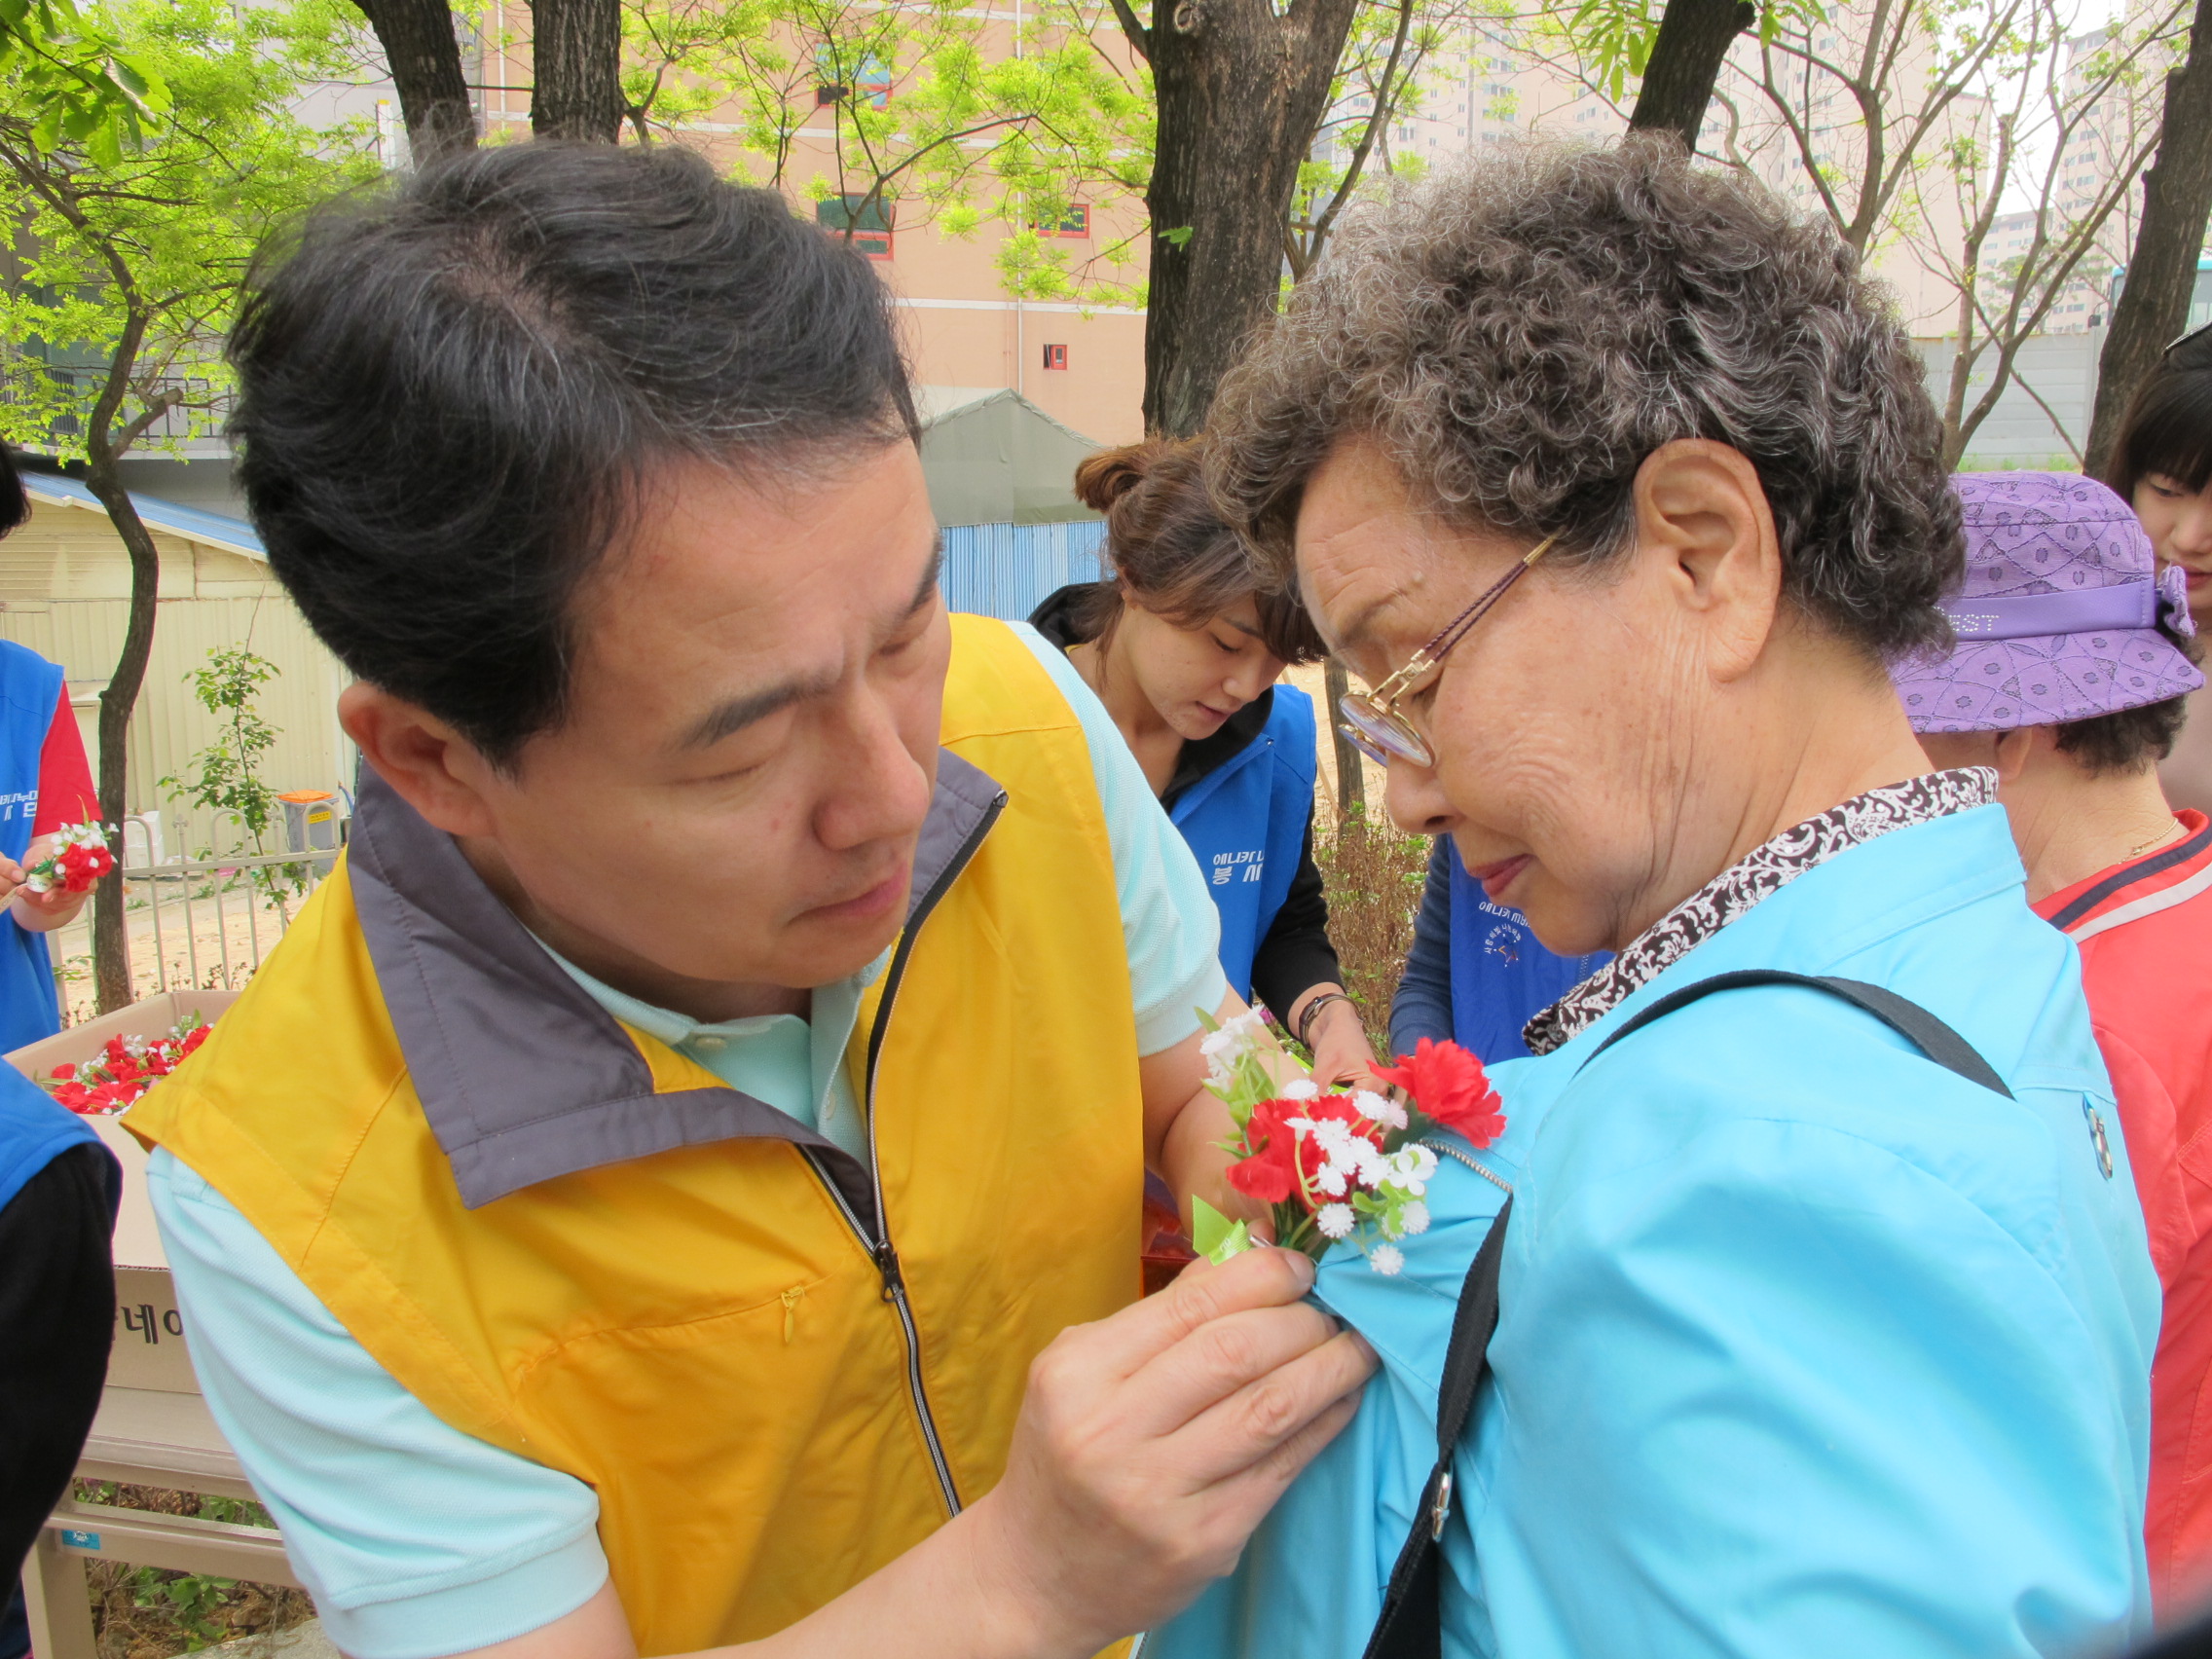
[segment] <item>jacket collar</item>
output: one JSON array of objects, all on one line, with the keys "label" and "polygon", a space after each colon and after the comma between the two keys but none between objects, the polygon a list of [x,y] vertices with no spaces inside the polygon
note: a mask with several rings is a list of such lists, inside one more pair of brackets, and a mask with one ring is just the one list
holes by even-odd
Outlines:
[{"label": "jacket collar", "polygon": [[[544,1180],[685,1146],[746,1137],[783,1139],[805,1150],[859,1216],[877,1222],[871,1180],[859,1161],[813,1129],[751,1095],[721,1086],[655,1093],[649,1063],[616,1021],[565,972],[475,873],[451,836],[430,826],[371,769],[364,767],[348,857],[356,911],[391,1021],[426,1119],[448,1160],[465,1206],[474,1208]],[[986,773],[940,750],[936,791],[917,847],[908,916],[951,876],[984,832],[1002,793]]]}]

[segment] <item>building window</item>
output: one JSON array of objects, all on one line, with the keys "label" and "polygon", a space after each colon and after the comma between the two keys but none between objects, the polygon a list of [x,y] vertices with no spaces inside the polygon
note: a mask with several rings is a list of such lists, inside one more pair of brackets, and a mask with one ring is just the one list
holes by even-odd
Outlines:
[{"label": "building window", "polygon": [[893,253],[893,202],[878,196],[871,200],[865,194],[850,194],[822,201],[816,204],[818,226],[849,242],[869,259],[889,260]]},{"label": "building window", "polygon": [[817,69],[821,79],[816,89],[817,108],[824,107],[859,96],[875,109],[886,108],[892,94],[892,81],[889,73],[873,55],[865,56],[849,79],[841,77],[834,50],[826,44],[817,48]]},{"label": "building window", "polygon": [[1062,218],[1055,224],[1049,224],[1041,221],[1034,227],[1040,235],[1073,238],[1088,238],[1090,233],[1088,203],[1071,203]]},{"label": "building window", "polygon": [[1068,347],[1064,344],[1045,344],[1043,348],[1043,369],[1065,371],[1068,367]]}]

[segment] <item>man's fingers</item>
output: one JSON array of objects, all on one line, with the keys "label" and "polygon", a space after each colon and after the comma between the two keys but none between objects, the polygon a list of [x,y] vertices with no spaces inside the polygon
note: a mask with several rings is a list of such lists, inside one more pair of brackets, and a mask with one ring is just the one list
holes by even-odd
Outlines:
[{"label": "man's fingers", "polygon": [[1358,1410],[1360,1396],[1357,1391],[1339,1399],[1253,1463],[1225,1477],[1205,1493],[1215,1504],[1218,1523],[1243,1540],[1273,1506],[1290,1484],[1352,1419]]},{"label": "man's fingers", "polygon": [[1270,1248],[1248,1251],[1224,1264],[1195,1263],[1164,1291],[1070,1335],[1096,1372],[1112,1382],[1128,1378],[1196,1330],[1215,1320],[1245,1310],[1297,1304],[1313,1283],[1313,1265],[1303,1253]]},{"label": "man's fingers", "polygon": [[[1347,1400],[1356,1405],[1357,1392],[1377,1366],[1373,1350],[1355,1334],[1346,1331],[1223,1398],[1169,1437],[1177,1466],[1196,1488],[1209,1487],[1259,1467],[1309,1433]],[[1326,1441],[1326,1434],[1292,1466],[1292,1473]]]},{"label": "man's fingers", "polygon": [[1338,1321],[1308,1302],[1285,1307],[1246,1309],[1207,1322],[1160,1354],[1129,1380],[1135,1405],[1129,1423],[1149,1435],[1168,1436],[1237,1391],[1323,1346],[1339,1333]]}]

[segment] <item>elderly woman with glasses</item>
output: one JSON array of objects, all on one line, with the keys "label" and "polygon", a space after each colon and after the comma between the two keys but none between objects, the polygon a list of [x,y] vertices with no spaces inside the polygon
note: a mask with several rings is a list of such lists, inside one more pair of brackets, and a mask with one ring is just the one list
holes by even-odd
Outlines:
[{"label": "elderly woman with glasses", "polygon": [[1619,953],[1528,1025],[1530,1056],[1493,1068],[1507,1126],[1488,1147],[1438,1134],[1427,1228],[1399,1241],[1395,1275],[1340,1246],[1317,1291],[1383,1358],[1353,1427],[1294,1486],[1228,1579],[1148,1646],[1146,1656],[1481,1654],[1525,1659],[1755,1655],[1786,1659],[2074,1653],[2117,1645],[2144,1625],[2147,1377],[2159,1308],[2124,1148],[2068,941],[2032,912],[1990,770],[1929,770],[1884,668],[1951,637],[1938,601],[1963,575],[1960,524],[1920,366],[1899,320],[1839,243],[1744,180],[1692,167],[1673,146],[1634,139],[1608,151],[1528,150],[1416,189],[1351,224],[1216,403],[1211,481],[1224,513],[1303,594],[1325,638],[1370,684],[1341,715],[1388,774],[1388,809],[1406,830],[1450,835],[1472,875],[1556,951]]}]

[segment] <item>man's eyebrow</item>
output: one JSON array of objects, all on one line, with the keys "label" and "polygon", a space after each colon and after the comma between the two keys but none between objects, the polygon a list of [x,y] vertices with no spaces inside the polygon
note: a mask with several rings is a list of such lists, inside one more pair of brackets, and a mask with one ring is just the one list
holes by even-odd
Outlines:
[{"label": "man's eyebrow", "polygon": [[688,750],[708,748],[749,726],[809,697],[825,693],[835,684],[834,677],[791,680],[775,686],[727,700],[699,720],[679,740],[678,748]]},{"label": "man's eyebrow", "polygon": [[[835,683],[835,677],[795,680],[725,701],[694,724],[679,741],[679,747],[686,750],[707,748],[798,701],[828,692]],[[905,622],[934,603],[943,567],[943,535],[938,532],[923,577],[899,621]]]},{"label": "man's eyebrow", "polygon": [[944,538],[941,529],[936,534],[930,558],[911,601],[903,615],[902,620],[909,619],[930,606],[940,583],[944,562]]},{"label": "man's eyebrow", "polygon": [[1250,639],[1260,639],[1264,637],[1260,627],[1245,624],[1232,617],[1220,615],[1219,620]]}]

